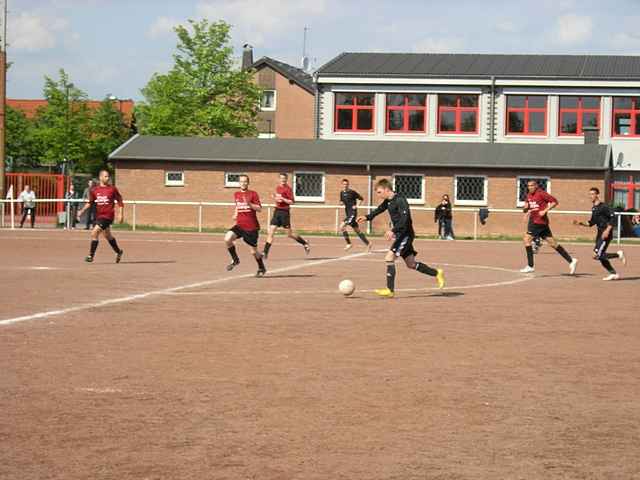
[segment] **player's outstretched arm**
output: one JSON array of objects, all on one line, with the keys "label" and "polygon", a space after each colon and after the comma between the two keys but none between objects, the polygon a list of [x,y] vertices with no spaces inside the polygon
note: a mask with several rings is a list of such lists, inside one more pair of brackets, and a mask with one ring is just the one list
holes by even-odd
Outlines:
[{"label": "player's outstretched arm", "polygon": [[388,200],[384,200],[379,206],[367,215],[365,216],[359,217],[357,221],[361,223],[365,221],[370,221],[387,210],[389,201]]}]

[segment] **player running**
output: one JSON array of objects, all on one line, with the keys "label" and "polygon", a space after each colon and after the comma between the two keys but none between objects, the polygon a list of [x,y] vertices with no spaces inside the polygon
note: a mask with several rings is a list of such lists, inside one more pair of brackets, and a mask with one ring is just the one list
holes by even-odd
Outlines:
[{"label": "player running", "polygon": [[599,260],[602,265],[610,274],[602,279],[606,281],[619,280],[619,276],[609,260],[617,258],[626,266],[626,258],[622,250],[617,251],[617,253],[607,253],[607,249],[612,239],[612,233],[615,216],[610,207],[601,201],[599,197],[600,193],[598,188],[594,187],[589,190],[592,203],[592,216],[588,222],[583,222],[574,220],[573,224],[588,227],[597,226],[597,234],[595,242],[594,255],[594,260]]},{"label": "player running", "polygon": [[303,246],[306,254],[310,254],[310,246],[306,240],[292,231],[290,217],[290,207],[294,202],[294,198],[292,189],[288,184],[288,174],[282,172],[279,176],[279,184],[273,197],[275,200],[275,211],[268,228],[268,235],[263,254],[264,258],[267,259],[273,242],[275,233],[278,228],[283,228],[287,231],[287,236]]},{"label": "player running", "polygon": [[104,236],[116,254],[116,263],[120,263],[124,252],[119,247],[116,240],[111,233],[111,226],[115,218],[115,205],[117,202],[119,209],[118,222],[122,224],[124,213],[124,205],[122,197],[118,189],[110,184],[110,173],[106,170],[101,170],[99,174],[99,185],[92,188],[89,194],[88,202],[77,214],[78,221],[85,211],[95,206],[95,223],[91,233],[91,238],[90,253],[84,260],[89,263],[94,261],[95,254],[98,247],[100,233]]},{"label": "player running", "polygon": [[569,271],[571,275],[575,274],[578,260],[570,255],[554,238],[549,226],[548,212],[558,205],[558,201],[552,196],[542,189],[535,180],[531,180],[527,183],[528,193],[524,208],[525,213],[528,213],[528,227],[524,237],[524,241],[527,257],[528,265],[519,271],[523,273],[531,273],[535,271],[534,264],[534,255],[532,243],[534,238],[538,237],[544,240],[562,256],[569,264]]},{"label": "player running", "polygon": [[227,271],[233,270],[240,262],[234,243],[238,238],[242,238],[244,242],[248,245],[258,265],[258,270],[255,277],[260,277],[265,275],[266,269],[262,258],[262,254],[257,250],[260,225],[257,218],[257,212],[260,212],[262,208],[257,192],[248,189],[250,181],[248,175],[241,175],[239,178],[240,190],[234,193],[235,211],[233,218],[236,223],[225,235],[224,240],[233,262],[226,267]]},{"label": "player running", "polygon": [[409,205],[405,198],[393,191],[391,182],[386,179],[382,179],[376,183],[376,194],[384,200],[376,209],[367,215],[358,218],[358,222],[371,221],[377,216],[388,210],[393,228],[385,233],[385,238],[393,242],[385,257],[387,282],[387,288],[375,290],[376,294],[382,297],[394,298],[396,268],[395,263],[396,257],[402,257],[408,268],[430,276],[436,277],[437,285],[441,290],[445,286],[444,272],[440,269],[434,269],[421,262],[417,262],[415,258],[417,254],[413,247],[413,241],[415,237]]},{"label": "player running", "polygon": [[363,232],[362,233],[357,222],[357,210],[364,198],[359,193],[354,190],[350,189],[350,183],[348,179],[342,179],[342,190],[340,193],[340,203],[344,205],[345,209],[345,218],[340,227],[341,231],[346,243],[345,250],[349,250],[353,247],[346,227],[351,227],[363,243],[367,246],[367,250],[371,251],[371,244]]}]

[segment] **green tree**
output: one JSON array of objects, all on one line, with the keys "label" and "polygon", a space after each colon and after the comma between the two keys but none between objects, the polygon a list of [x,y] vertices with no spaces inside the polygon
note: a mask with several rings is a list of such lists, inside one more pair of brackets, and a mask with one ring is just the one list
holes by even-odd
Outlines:
[{"label": "green tree", "polygon": [[107,97],[101,103],[99,108],[93,112],[89,121],[89,149],[87,161],[85,166],[89,172],[96,174],[102,168],[106,166],[109,154],[113,151],[130,137],[131,133],[130,129],[125,122],[122,114],[116,106],[115,102]]},{"label": "green tree", "polygon": [[168,74],[155,74],[142,90],[145,100],[137,108],[136,115],[140,132],[144,134],[202,136],[254,136],[257,132],[255,124],[258,112],[261,90],[254,84],[252,71],[243,71],[234,65],[233,50],[230,44],[230,26],[223,21],[210,23],[205,19],[199,22],[189,21],[192,32],[185,26],[178,26],[175,30],[178,37],[177,52],[174,56],[174,66]]},{"label": "green tree", "polygon": [[40,109],[36,118],[36,136],[42,148],[41,164],[49,166],[59,166],[65,159],[78,170],[87,171],[90,145],[89,139],[90,133],[89,123],[90,119],[90,113],[87,106],[87,97],[85,93],[71,83],[68,76],[64,70],[60,70],[58,81],[45,76],[44,97],[48,103],[46,107]]},{"label": "green tree", "polygon": [[6,149],[7,165],[11,170],[16,171],[35,168],[41,165],[39,161],[41,154],[40,146],[36,138],[36,130],[34,121],[27,118],[24,113],[9,106],[6,106],[5,126],[6,136]]}]

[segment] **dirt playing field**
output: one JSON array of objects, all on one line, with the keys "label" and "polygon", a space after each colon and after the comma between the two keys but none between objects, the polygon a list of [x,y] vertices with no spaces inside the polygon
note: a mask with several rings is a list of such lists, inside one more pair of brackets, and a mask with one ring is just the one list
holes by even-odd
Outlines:
[{"label": "dirt playing field", "polygon": [[[640,479],[640,246],[626,247],[629,266],[614,263],[625,280],[603,283],[604,270],[591,257],[591,245],[567,245],[580,260],[577,277],[567,276],[567,264],[546,246],[536,258],[537,274],[526,276],[516,271],[524,265],[524,250],[518,243],[417,241],[420,260],[444,267],[449,285],[444,292],[436,291],[433,279],[399,267],[397,298],[377,299],[371,289],[384,286],[383,253],[365,254],[358,243],[346,254],[339,238],[314,238],[308,258],[300,246],[279,236],[274,245],[267,278],[254,279],[255,263],[244,246],[239,247],[242,265],[230,274],[223,269],[229,259],[219,236],[190,234],[117,233],[126,258],[117,266],[107,242],[101,242],[95,264],[82,263],[89,247],[86,232],[0,231],[1,281],[0,332],[0,479],[324,479]],[[339,280],[352,278],[359,289],[352,299],[336,293]],[[385,241],[375,239],[375,249],[385,249]]]}]

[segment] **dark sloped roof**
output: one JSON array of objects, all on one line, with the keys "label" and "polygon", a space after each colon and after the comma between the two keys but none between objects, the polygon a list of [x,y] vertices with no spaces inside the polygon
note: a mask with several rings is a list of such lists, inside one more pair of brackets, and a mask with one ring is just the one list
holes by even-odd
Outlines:
[{"label": "dark sloped roof", "polygon": [[581,79],[622,80],[640,80],[640,56],[570,55],[541,55],[473,54],[432,54],[410,53],[343,53],[318,69],[318,76],[340,75],[345,76],[403,77],[504,77]]},{"label": "dark sloped roof", "polygon": [[263,57],[252,65],[252,68],[257,69],[261,68],[264,66],[268,66],[295,83],[313,95],[315,92],[315,85],[312,76],[303,70],[288,64],[276,60],[269,57]]},{"label": "dark sloped roof", "polygon": [[326,165],[396,166],[419,167],[454,167],[584,170],[605,170],[609,167],[610,148],[606,145],[506,144],[436,142],[328,140],[232,138],[136,136],[111,154],[110,158],[114,160],[135,160],[200,161]]}]

